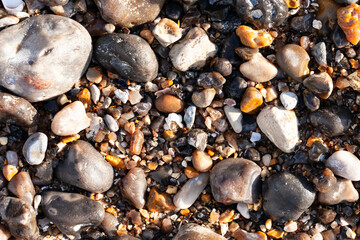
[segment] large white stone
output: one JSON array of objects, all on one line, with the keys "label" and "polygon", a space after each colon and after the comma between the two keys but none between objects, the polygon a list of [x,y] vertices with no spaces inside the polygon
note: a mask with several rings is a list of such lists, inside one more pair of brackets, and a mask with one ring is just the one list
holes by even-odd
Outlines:
[{"label": "large white stone", "polygon": [[340,150],[341,151],[337,151],[330,156],[325,163],[328,168],[332,170],[334,174],[353,181],[359,181],[360,179],[360,160],[353,154],[351,152]]}]

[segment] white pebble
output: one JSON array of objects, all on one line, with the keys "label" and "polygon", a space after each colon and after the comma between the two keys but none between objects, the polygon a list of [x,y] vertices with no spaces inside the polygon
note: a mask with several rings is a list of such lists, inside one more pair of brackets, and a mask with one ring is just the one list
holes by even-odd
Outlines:
[{"label": "white pebble", "polygon": [[247,219],[251,218],[250,217],[248,206],[246,203],[241,203],[240,201],[237,205],[237,209],[242,216]]},{"label": "white pebble", "polygon": [[2,0],[3,5],[6,10],[9,14],[14,14],[18,12],[22,11],[25,5],[25,3],[21,0]]},{"label": "white pebble", "polygon": [[184,127],[182,123],[182,115],[174,113],[170,113],[167,118],[165,118],[166,125],[165,123],[164,128],[166,130],[168,130],[170,127],[172,122],[176,123],[180,128],[183,128]]},{"label": "white pebble", "polygon": [[129,98],[129,94],[128,90],[123,91],[119,89],[116,89],[114,92],[115,96],[119,99],[121,100],[121,102],[125,104],[125,102],[126,104]]},{"label": "white pebble", "polygon": [[37,216],[38,214],[38,208],[41,202],[41,195],[36,195],[34,198],[34,203],[33,201],[34,207],[34,209],[36,213]]},{"label": "white pebble", "polygon": [[3,146],[7,145],[8,141],[8,138],[6,137],[0,137],[0,145],[4,145]]},{"label": "white pebble", "polygon": [[253,144],[254,143],[257,142],[261,140],[261,134],[257,132],[252,132],[252,134],[250,140]]},{"label": "white pebble", "polygon": [[37,165],[41,164],[45,157],[46,152],[48,144],[48,138],[44,133],[38,132],[37,132],[28,137],[28,138],[24,144],[22,151],[26,161],[31,165]]},{"label": "white pebble", "polygon": [[298,98],[295,93],[291,92],[282,92],[280,96],[280,99],[282,104],[286,110],[291,110],[295,108],[297,104],[298,100]]},{"label": "white pebble", "polygon": [[317,19],[313,20],[312,26],[314,26],[312,27],[318,30],[320,30],[322,27],[322,22],[319,20],[315,20]]},{"label": "white pebble", "polygon": [[267,154],[263,156],[262,159],[264,165],[266,166],[270,166],[271,160],[271,155],[269,154]]},{"label": "white pebble", "polygon": [[18,18],[14,16],[7,16],[5,17],[0,19],[0,28],[1,28],[12,25],[19,23],[19,18]]},{"label": "white pebble", "polygon": [[318,233],[314,235],[310,238],[313,240],[323,240],[322,234],[320,233]]},{"label": "white pebble", "polygon": [[284,227],[284,231],[287,232],[295,232],[297,229],[297,224],[296,222],[290,221],[291,222],[287,222]]}]

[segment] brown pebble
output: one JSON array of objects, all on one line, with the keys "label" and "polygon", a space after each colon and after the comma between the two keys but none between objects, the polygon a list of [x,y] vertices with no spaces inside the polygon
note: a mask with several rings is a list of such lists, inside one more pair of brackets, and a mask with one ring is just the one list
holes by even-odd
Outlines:
[{"label": "brown pebble", "polygon": [[305,233],[299,233],[295,234],[290,234],[283,238],[286,240],[309,240],[311,239],[309,235]]},{"label": "brown pebble", "polygon": [[241,110],[245,113],[253,114],[257,112],[259,110],[263,103],[263,97],[260,91],[253,87],[250,87],[246,89],[246,90],[241,101],[240,106]]},{"label": "brown pebble", "polygon": [[35,189],[30,176],[28,172],[20,172],[12,178],[8,185],[8,188],[10,192],[11,192],[19,198],[32,205],[35,194]]},{"label": "brown pebble", "polygon": [[193,153],[192,156],[192,161],[194,168],[200,172],[206,172],[210,170],[213,164],[213,160],[211,159],[210,155],[203,151],[200,151],[196,149]]},{"label": "brown pebble", "polygon": [[155,187],[152,187],[149,193],[149,195],[147,203],[147,207],[150,212],[164,212],[168,211],[173,210],[175,209],[175,205],[174,207],[171,197],[168,194],[164,193],[160,193]]},{"label": "brown pebble", "polygon": [[141,216],[139,212],[133,209],[129,211],[128,214],[128,215],[131,219],[132,224],[137,225],[138,225],[138,226],[142,224]]},{"label": "brown pebble", "polygon": [[143,29],[140,33],[140,36],[146,40],[148,40],[146,41],[150,44],[152,44],[154,40],[154,37],[151,31],[147,29]]},{"label": "brown pebble", "polygon": [[215,96],[216,92],[216,90],[212,88],[208,88],[210,89],[205,89],[201,91],[197,91],[193,93],[192,97],[192,101],[197,107],[202,108],[209,107],[212,102]]},{"label": "brown pebble", "polygon": [[161,228],[164,233],[168,233],[167,234],[172,232],[173,228],[171,220],[167,218],[166,218],[162,220],[162,223]]},{"label": "brown pebble", "polygon": [[244,60],[249,61],[255,54],[259,52],[259,51],[256,47],[256,49],[244,47],[239,47],[235,49],[235,53],[239,56]]},{"label": "brown pebble", "polygon": [[182,112],[185,106],[185,103],[179,98],[173,95],[167,94],[163,95],[162,95],[155,100],[155,106],[158,111],[166,113],[178,113]]},{"label": "brown pebble", "polygon": [[328,224],[332,222],[335,218],[337,214],[335,210],[329,209],[324,208],[320,210],[319,218],[323,224]]},{"label": "brown pebble", "polygon": [[141,152],[144,142],[144,135],[140,129],[136,129],[134,133],[132,134],[130,142],[130,153],[134,154],[135,155],[139,155]]},{"label": "brown pebble", "polygon": [[321,234],[323,238],[323,240],[336,240],[338,239],[336,234],[335,234],[333,230],[328,230],[321,233]]},{"label": "brown pebble", "polygon": [[335,86],[335,87],[339,89],[343,89],[349,87],[350,85],[350,83],[348,79],[344,77],[339,77],[336,79]]},{"label": "brown pebble", "polygon": [[321,174],[317,175],[313,180],[313,182],[318,191],[324,193],[330,190],[336,183],[336,177],[335,177],[333,172],[328,168],[326,168]]}]

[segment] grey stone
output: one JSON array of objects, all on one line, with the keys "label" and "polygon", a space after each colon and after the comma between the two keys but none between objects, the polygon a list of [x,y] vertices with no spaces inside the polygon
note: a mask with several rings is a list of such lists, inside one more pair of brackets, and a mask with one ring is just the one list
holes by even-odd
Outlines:
[{"label": "grey stone", "polygon": [[118,123],[117,122],[111,115],[107,114],[104,116],[104,120],[106,124],[110,131],[115,132],[117,132],[119,129]]},{"label": "grey stone", "polygon": [[92,101],[96,104],[97,104],[100,98],[101,94],[101,93],[98,87],[94,84],[92,84],[89,89],[90,89],[91,97]]},{"label": "grey stone", "polygon": [[325,164],[335,175],[354,181],[360,181],[360,171],[359,173],[360,165],[360,160],[353,154],[350,152],[341,150],[335,152],[326,160]]},{"label": "grey stone", "polygon": [[147,186],[146,177],[143,169],[139,168],[132,168],[122,180],[121,192],[124,197],[131,201],[131,202],[136,208],[141,209],[144,207],[145,203],[145,194]]},{"label": "grey stone", "polygon": [[295,93],[288,91],[290,92],[282,92],[280,95],[280,100],[282,104],[286,110],[291,110],[295,108],[297,104],[298,100],[297,95]]},{"label": "grey stone", "polygon": [[307,88],[319,97],[323,99],[327,99],[331,94],[333,90],[333,83],[332,79],[328,73],[324,72],[323,72],[319,74],[315,74],[311,75],[305,79],[304,79],[303,83],[306,88]]},{"label": "grey stone", "polygon": [[319,42],[311,48],[311,53],[314,57],[317,63],[321,66],[327,66],[326,51],[326,47],[325,42]]},{"label": "grey stone", "polygon": [[37,133],[33,133],[26,141],[24,144],[22,151],[25,158],[28,164],[32,165],[36,165],[41,164],[45,157],[45,153],[46,153],[48,142],[48,138],[44,133],[38,132]]},{"label": "grey stone", "polygon": [[191,129],[193,126],[195,121],[196,111],[196,106],[192,106],[194,105],[190,106],[185,110],[184,121],[186,125],[187,130],[188,129]]},{"label": "grey stone", "polygon": [[201,151],[204,151],[207,145],[207,142],[208,134],[204,131],[200,129],[193,129],[189,134],[187,140],[189,145],[190,145],[196,148]]},{"label": "grey stone", "polygon": [[229,106],[225,106],[224,109],[224,111],[229,122],[235,133],[240,133],[242,130],[242,120],[243,118],[241,110],[237,108]]},{"label": "grey stone", "polygon": [[222,240],[226,240],[226,238],[214,232],[209,229],[193,223],[189,224],[183,225],[179,230],[175,237],[171,239],[174,240]]}]

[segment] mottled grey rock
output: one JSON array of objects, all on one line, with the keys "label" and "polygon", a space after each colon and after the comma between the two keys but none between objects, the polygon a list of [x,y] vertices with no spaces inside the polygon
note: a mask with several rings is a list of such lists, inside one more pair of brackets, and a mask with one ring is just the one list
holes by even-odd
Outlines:
[{"label": "mottled grey rock", "polygon": [[324,193],[319,192],[318,198],[319,202],[323,204],[332,205],[338,204],[342,202],[354,202],[358,200],[359,198],[359,194],[357,190],[355,188],[351,180],[343,179],[337,179],[337,181],[333,186],[331,189]]},{"label": "mottled grey rock", "polygon": [[58,179],[67,183],[91,192],[95,192],[99,193],[107,191],[111,186],[113,182],[113,177],[114,175],[112,166],[106,161],[103,157],[90,143],[80,140],[79,140],[72,144],[71,144],[66,154],[65,159],[61,160],[58,165],[56,169],[56,175]]},{"label": "mottled grey rock", "polygon": [[360,160],[353,154],[350,152],[341,150],[335,152],[326,160],[325,164],[334,174],[353,181],[360,181]]},{"label": "mottled grey rock", "polygon": [[187,130],[192,128],[195,121],[196,111],[196,106],[190,105],[192,106],[190,106],[185,110],[184,121],[186,125]]},{"label": "mottled grey rock", "polygon": [[121,192],[124,197],[131,201],[131,202],[136,208],[141,209],[144,207],[145,203],[145,194],[147,186],[146,177],[143,169],[139,168],[132,168],[122,180]]},{"label": "mottled grey rock", "polygon": [[4,92],[0,92],[0,122],[8,123],[26,127],[36,124],[36,120],[38,119],[38,113],[36,109],[31,105],[31,103],[24,99]]},{"label": "mottled grey rock", "polygon": [[221,161],[214,166],[210,173],[210,183],[213,196],[216,201],[225,204],[231,204],[241,202],[250,204],[255,202],[258,198],[259,194],[261,190],[261,182],[260,178],[261,168],[257,164],[252,161],[242,158],[230,158],[225,160]]},{"label": "mottled grey rock", "polygon": [[179,230],[175,237],[171,240],[226,240],[226,238],[214,232],[209,229],[196,224],[191,223],[189,224],[183,225]]},{"label": "mottled grey rock", "polygon": [[319,97],[323,99],[327,99],[331,94],[333,90],[333,83],[332,79],[328,73],[324,72],[323,72],[319,74],[313,74],[306,78],[303,82],[304,86],[307,88]]},{"label": "mottled grey rock", "polygon": [[35,194],[35,189],[29,174],[28,172],[21,172],[17,174],[9,181],[8,188],[10,192],[11,192],[19,198],[23,200],[29,204],[32,205]]},{"label": "mottled grey rock", "polygon": [[160,12],[165,0],[121,0],[123,1],[115,0],[95,0],[95,2],[99,8],[101,14],[104,20],[120,26],[129,28],[153,21],[157,17]]},{"label": "mottled grey rock", "polygon": [[41,239],[39,236],[39,230],[37,226],[36,219],[36,214],[32,206],[24,201],[20,199],[6,196],[2,196],[0,199],[0,219],[6,223],[13,237],[21,239],[32,240],[36,240]]},{"label": "mottled grey rock", "polygon": [[22,151],[26,161],[31,165],[36,165],[41,164],[45,157],[46,149],[47,151],[48,140],[47,136],[43,133],[39,132],[35,133],[33,133],[26,141],[24,144]]},{"label": "mottled grey rock", "polygon": [[152,80],[157,76],[158,70],[158,63],[155,54],[148,43],[142,38],[133,34],[125,34],[116,33],[112,34],[108,34],[98,39],[95,46],[95,58],[103,67],[109,70],[114,71],[124,78],[139,82],[147,82]]},{"label": "mottled grey rock", "polygon": [[0,85],[32,102],[43,101],[59,95],[69,91],[80,78],[85,71],[90,61],[92,48],[91,37],[85,28],[77,22],[69,18],[53,15],[39,15],[27,19],[19,24],[8,28],[0,32]]},{"label": "mottled grey rock", "polygon": [[106,124],[110,131],[115,132],[117,132],[119,129],[118,123],[117,122],[111,115],[107,114],[104,116],[104,120]]},{"label": "mottled grey rock", "polygon": [[74,235],[80,233],[83,228],[87,226],[98,226],[104,220],[105,211],[101,203],[95,201],[85,196],[79,194],[73,193],[67,193],[61,192],[50,191],[42,193],[42,207],[43,211],[47,218],[55,224],[59,229],[59,230],[65,234]]},{"label": "mottled grey rock", "polygon": [[272,218],[274,221],[284,222],[292,220],[297,220],[303,212],[311,206],[315,199],[315,192],[312,185],[308,182],[305,178],[296,176],[290,173],[285,172],[281,172],[273,175],[269,178],[264,181],[263,186],[263,207],[265,214]]},{"label": "mottled grey rock", "polygon": [[311,48],[311,53],[314,57],[317,63],[321,66],[327,66],[326,51],[326,47],[325,42],[319,42]]}]

